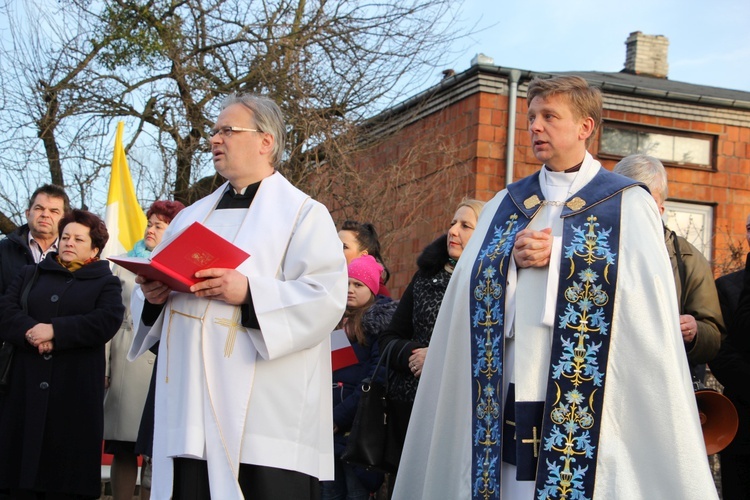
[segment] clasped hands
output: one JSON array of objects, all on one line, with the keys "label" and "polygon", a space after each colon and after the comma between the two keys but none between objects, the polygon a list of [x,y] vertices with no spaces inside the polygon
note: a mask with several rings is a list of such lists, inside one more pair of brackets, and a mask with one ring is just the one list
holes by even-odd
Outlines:
[{"label": "clasped hands", "polygon": [[552,247],[553,238],[551,234],[552,230],[548,228],[538,231],[526,228],[517,233],[513,249],[513,256],[516,264],[519,268],[538,267],[544,267],[549,264]]},{"label": "clasped hands", "polygon": [[29,344],[38,349],[39,354],[46,354],[52,352],[54,346],[53,344],[54,332],[52,324],[42,323],[38,323],[26,332],[25,337]]},{"label": "clasped hands", "polygon": [[[190,291],[197,297],[221,300],[230,305],[239,305],[247,302],[249,297],[249,289],[247,277],[235,269],[213,268],[199,271],[195,273],[195,278],[203,278],[203,281],[191,286]],[[165,304],[171,290],[168,286],[161,282],[148,280],[139,274],[134,281],[141,285],[141,289],[147,301],[152,304]]]}]

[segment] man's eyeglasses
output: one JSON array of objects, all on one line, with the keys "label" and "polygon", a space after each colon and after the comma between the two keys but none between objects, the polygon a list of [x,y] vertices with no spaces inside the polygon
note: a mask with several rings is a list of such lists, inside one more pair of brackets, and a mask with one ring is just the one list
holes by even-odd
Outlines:
[{"label": "man's eyeglasses", "polygon": [[226,138],[231,137],[234,132],[262,132],[257,129],[238,127],[232,126],[227,126],[216,129],[211,129],[208,136],[213,137],[218,134]]}]

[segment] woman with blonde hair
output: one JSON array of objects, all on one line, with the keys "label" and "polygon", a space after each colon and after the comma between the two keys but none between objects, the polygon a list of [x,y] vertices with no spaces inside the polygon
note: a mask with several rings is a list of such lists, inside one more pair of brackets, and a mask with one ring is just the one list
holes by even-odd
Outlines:
[{"label": "woman with blonde hair", "polygon": [[473,232],[484,203],[479,200],[464,198],[458,205],[447,232],[427,246],[417,260],[418,269],[404,293],[388,327],[378,339],[381,352],[393,341],[389,367],[390,380],[389,395],[389,423],[400,445],[391,461],[398,462],[405,437],[413,404],[436,318],[454,268]]}]

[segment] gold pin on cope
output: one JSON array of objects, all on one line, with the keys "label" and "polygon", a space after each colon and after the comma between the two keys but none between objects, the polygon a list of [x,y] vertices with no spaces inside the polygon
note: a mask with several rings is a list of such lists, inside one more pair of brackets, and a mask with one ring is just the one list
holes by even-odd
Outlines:
[{"label": "gold pin on cope", "polygon": [[541,202],[538,196],[536,195],[532,195],[532,196],[528,198],[524,201],[524,205],[526,209],[530,209],[540,204]]},{"label": "gold pin on cope", "polygon": [[541,201],[537,195],[532,195],[524,201],[524,205],[526,209],[530,209],[536,207],[541,203],[543,205],[562,206],[563,204],[573,211],[577,211],[586,205],[586,203],[581,197],[576,197],[565,203],[556,201]]},{"label": "gold pin on cope", "polygon": [[566,206],[572,210],[576,211],[580,209],[586,205],[586,203],[582,198],[578,197],[574,197],[574,198],[567,202]]}]

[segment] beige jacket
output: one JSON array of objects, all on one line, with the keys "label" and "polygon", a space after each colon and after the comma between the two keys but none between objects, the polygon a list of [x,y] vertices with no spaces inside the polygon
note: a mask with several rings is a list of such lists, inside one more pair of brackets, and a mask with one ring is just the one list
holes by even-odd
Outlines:
[{"label": "beige jacket", "polygon": [[122,289],[122,299],[126,309],[125,315],[121,328],[106,346],[106,375],[109,379],[110,386],[106,393],[104,403],[104,439],[132,442],[136,440],[156,355],[150,352],[132,362],[127,360],[127,354],[133,339],[132,320],[130,310],[130,299],[134,284],[135,275],[116,265],[113,273],[120,278]]}]

